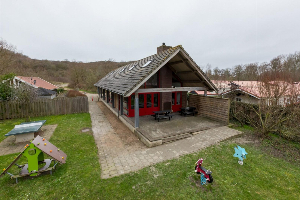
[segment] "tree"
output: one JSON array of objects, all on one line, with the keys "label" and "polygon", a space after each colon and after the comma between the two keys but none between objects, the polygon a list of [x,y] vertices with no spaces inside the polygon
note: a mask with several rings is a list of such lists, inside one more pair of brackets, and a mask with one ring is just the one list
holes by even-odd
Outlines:
[{"label": "tree", "polygon": [[12,99],[14,94],[14,89],[11,84],[15,75],[13,74],[8,74],[0,76],[0,101],[7,101]]},{"label": "tree", "polygon": [[[300,93],[298,85],[291,83],[287,78],[283,82],[284,77],[284,73],[278,73],[277,69],[275,70],[264,74],[259,78],[260,82],[257,82],[256,94],[259,95],[260,99],[259,103],[257,105],[251,104],[247,104],[239,102],[234,102],[231,109],[232,116],[236,119],[242,124],[244,123],[248,123],[255,128],[257,132],[264,136],[271,132],[275,133],[282,134],[284,129],[289,129],[293,127],[289,125],[289,121],[295,119],[300,119],[300,111],[298,107],[298,97]],[[278,79],[274,79],[275,76]]]},{"label": "tree", "polygon": [[12,65],[13,61],[13,57],[15,53],[16,49],[13,45],[8,44],[5,40],[1,39],[0,40],[0,75],[3,74],[8,73],[9,70]]},{"label": "tree", "polygon": [[236,81],[237,80],[238,81],[242,80],[243,70],[243,69],[242,65],[236,65],[233,70],[233,75]]}]

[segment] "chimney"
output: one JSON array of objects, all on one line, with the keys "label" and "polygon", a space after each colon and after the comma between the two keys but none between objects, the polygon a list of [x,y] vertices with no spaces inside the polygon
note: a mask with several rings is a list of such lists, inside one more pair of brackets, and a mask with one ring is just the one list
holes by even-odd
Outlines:
[{"label": "chimney", "polygon": [[34,86],[36,84],[36,80],[34,80]]},{"label": "chimney", "polygon": [[172,48],[172,46],[166,46],[165,43],[162,43],[162,46],[157,47],[157,53],[161,52],[170,48]]}]

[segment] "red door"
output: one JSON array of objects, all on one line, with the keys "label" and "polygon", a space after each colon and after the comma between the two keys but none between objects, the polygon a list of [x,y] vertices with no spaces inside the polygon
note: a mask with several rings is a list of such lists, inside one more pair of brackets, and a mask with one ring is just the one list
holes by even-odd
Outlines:
[{"label": "red door", "polygon": [[152,115],[154,114],[153,111],[159,111],[159,93],[146,93],[145,96],[146,103],[145,108],[145,115]]},{"label": "red door", "polygon": [[[143,93],[139,94],[139,115],[141,116],[148,115],[152,115],[153,113],[153,111],[159,111],[159,93]],[[128,98],[130,99],[129,104],[129,117],[134,117],[135,113],[134,110],[135,94],[133,94]]]},{"label": "red door", "polygon": [[182,92],[173,92],[172,95],[172,108],[173,112],[177,112],[181,110],[180,109],[182,106]]}]

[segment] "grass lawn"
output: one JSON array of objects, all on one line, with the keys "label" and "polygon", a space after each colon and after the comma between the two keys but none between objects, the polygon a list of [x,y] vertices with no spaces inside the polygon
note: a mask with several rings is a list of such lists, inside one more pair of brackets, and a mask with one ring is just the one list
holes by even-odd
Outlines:
[{"label": "grass lawn", "polygon": [[[90,114],[74,114],[68,115],[46,117],[31,119],[36,120],[46,119],[48,124],[59,124],[50,141],[68,155],[67,163],[59,166],[52,176],[46,175],[31,179],[20,179],[18,185],[6,175],[0,179],[0,199],[252,199],[300,199],[300,175],[299,162],[290,162],[274,157],[251,144],[242,144],[248,154],[243,166],[239,165],[237,158],[233,157],[235,143],[231,140],[226,141],[195,153],[148,167],[136,172],[109,179],[100,179],[100,167],[97,155],[97,149],[93,137],[90,133],[81,133],[81,128],[91,127]],[[194,164],[200,157],[204,158],[204,167],[212,170],[214,182],[205,186],[199,185],[199,176],[194,173]],[[4,139],[3,135],[22,120],[8,120],[0,123],[0,140]],[[0,168],[2,169],[8,166],[16,154],[0,156]]]}]

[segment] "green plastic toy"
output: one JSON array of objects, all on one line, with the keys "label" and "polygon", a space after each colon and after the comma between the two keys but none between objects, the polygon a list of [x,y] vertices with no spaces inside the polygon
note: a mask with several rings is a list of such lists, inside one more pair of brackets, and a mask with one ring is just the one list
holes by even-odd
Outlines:
[{"label": "green plastic toy", "polygon": [[[37,136],[28,146],[28,144],[24,147],[24,151],[21,152],[9,166],[5,169],[2,170],[4,171],[0,174],[0,178],[2,175],[7,174],[11,176],[11,178],[16,178],[16,182],[18,182],[18,178],[20,177],[29,176],[37,176],[43,173],[43,172],[50,171],[50,174],[52,174],[52,169],[53,171],[58,163],[64,164],[66,161],[67,155],[62,151],[45,139],[39,136]],[[8,172],[8,170],[14,165],[18,166],[21,169],[19,174],[18,175],[14,175]],[[23,165],[20,165],[16,164],[16,163],[23,154],[27,159],[28,163]],[[49,156],[53,159],[44,159],[44,154],[50,155]],[[39,164],[41,164],[44,163],[46,164],[44,166],[39,168]],[[50,166],[52,162],[54,163],[50,168]]]}]

